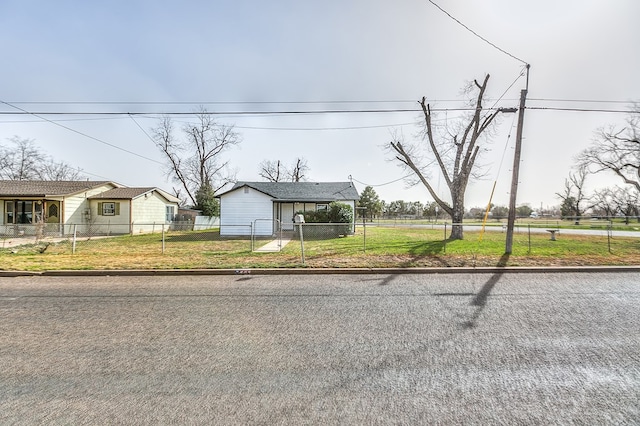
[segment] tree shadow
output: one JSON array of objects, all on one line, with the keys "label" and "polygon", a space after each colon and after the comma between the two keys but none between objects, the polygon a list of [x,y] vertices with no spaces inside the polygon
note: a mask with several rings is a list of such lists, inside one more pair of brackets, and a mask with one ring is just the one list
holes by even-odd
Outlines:
[{"label": "tree shadow", "polygon": [[445,256],[442,256],[445,250],[446,244],[448,240],[438,240],[436,241],[428,241],[417,244],[411,247],[408,251],[408,254],[412,257],[408,260],[401,263],[400,267],[408,267],[415,266],[415,264],[426,259],[445,267],[453,266],[447,260]]},{"label": "tree shadow", "polygon": [[[501,270],[494,273],[481,288],[479,292],[475,294],[470,303],[470,305],[476,307],[470,318],[462,324],[464,329],[475,328],[477,320],[485,308],[489,297],[493,289],[504,273],[505,271]],[[510,254],[503,254],[496,265],[498,267],[503,268],[507,265]]]},{"label": "tree shadow", "polygon": [[207,231],[205,232],[196,232],[177,234],[171,234],[165,235],[165,242],[183,242],[206,241],[216,241],[221,240],[221,237],[219,231]]}]

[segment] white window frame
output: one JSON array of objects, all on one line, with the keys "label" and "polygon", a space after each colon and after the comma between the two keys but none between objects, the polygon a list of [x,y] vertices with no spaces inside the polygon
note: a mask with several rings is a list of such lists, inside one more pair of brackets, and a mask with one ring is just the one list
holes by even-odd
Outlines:
[{"label": "white window frame", "polygon": [[175,213],[175,206],[171,205],[166,205],[165,212],[165,221],[169,223],[173,222],[176,214]]},{"label": "white window frame", "polygon": [[114,202],[103,202],[102,205],[102,215],[105,216],[115,216],[116,214],[116,203]]}]

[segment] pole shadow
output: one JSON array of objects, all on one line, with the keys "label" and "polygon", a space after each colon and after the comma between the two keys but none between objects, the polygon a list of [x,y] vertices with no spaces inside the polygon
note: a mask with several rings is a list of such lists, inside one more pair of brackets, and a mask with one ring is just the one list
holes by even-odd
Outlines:
[{"label": "pole shadow", "polygon": [[[504,271],[498,271],[492,275],[482,287],[478,293],[477,292],[470,302],[470,305],[476,307],[470,318],[462,324],[464,329],[473,328],[477,325],[477,320],[485,308],[489,297],[493,289],[504,273]],[[503,268],[507,265],[509,258],[509,254],[504,253],[501,257],[498,262],[497,266]]]}]

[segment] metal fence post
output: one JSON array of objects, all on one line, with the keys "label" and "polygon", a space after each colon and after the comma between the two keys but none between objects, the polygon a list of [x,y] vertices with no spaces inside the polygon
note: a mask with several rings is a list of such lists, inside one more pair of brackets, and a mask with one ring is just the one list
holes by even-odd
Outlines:
[{"label": "metal fence post", "polygon": [[447,229],[447,222],[445,222],[444,225],[444,232],[443,247],[443,251],[445,255],[446,253],[446,247]]},{"label": "metal fence post", "polygon": [[363,220],[363,253],[366,253],[366,222],[367,221]]},{"label": "metal fence post", "polygon": [[300,240],[301,244],[301,257],[302,263],[304,266],[305,262],[304,248],[303,231],[303,223],[299,223]]},{"label": "metal fence post", "polygon": [[166,225],[162,224],[162,254],[166,253],[165,252],[165,226]]},{"label": "metal fence post", "polygon": [[77,229],[77,224],[74,224],[73,238],[72,241],[72,254],[75,254],[76,248]]}]

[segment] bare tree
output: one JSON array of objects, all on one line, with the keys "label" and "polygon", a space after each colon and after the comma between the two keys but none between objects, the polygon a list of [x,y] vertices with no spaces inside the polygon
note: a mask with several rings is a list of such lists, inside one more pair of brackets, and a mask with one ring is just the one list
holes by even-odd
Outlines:
[{"label": "bare tree", "polygon": [[281,182],[283,174],[281,170],[281,161],[279,160],[272,161],[268,160],[263,160],[260,164],[260,176],[270,182]]},{"label": "bare tree", "polygon": [[[640,192],[635,189],[627,186],[623,188],[618,187],[612,191],[612,199],[616,206],[618,212],[624,216],[626,224],[629,224],[630,218],[635,216],[637,217],[640,211]],[[640,217],[636,219],[640,221]]]},{"label": "bare tree", "polygon": [[570,172],[568,177],[565,181],[564,192],[555,194],[563,201],[562,206],[562,216],[575,216],[575,223],[578,224],[587,207],[583,207],[584,202],[588,200],[588,197],[585,191],[585,184],[588,171],[585,166],[579,165],[575,172]]},{"label": "bare tree", "polygon": [[293,182],[300,182],[306,179],[305,173],[308,173],[309,168],[305,159],[303,158],[297,158],[295,163],[292,167],[289,173],[290,180]]},{"label": "bare tree", "polygon": [[596,134],[596,139],[593,144],[579,155],[577,162],[583,166],[588,167],[594,172],[610,171],[621,178],[627,184],[632,186],[640,192],[640,106],[636,105],[634,113],[627,119],[627,125],[621,128],[614,126],[599,129]]},{"label": "bare tree", "polygon": [[79,169],[75,169],[68,165],[67,163],[50,160],[43,164],[39,171],[39,179],[44,180],[79,180],[84,178],[84,177]]},{"label": "bare tree", "polygon": [[271,160],[265,160],[260,163],[260,176],[270,182],[279,182],[284,181],[297,182],[304,181],[309,168],[305,159],[300,156],[290,168],[283,165],[280,160],[269,161]]},{"label": "bare tree", "polygon": [[610,188],[602,188],[604,189],[595,190],[591,198],[592,208],[594,212],[598,215],[607,217],[611,217],[615,215],[618,208],[616,204],[615,193],[617,191]]},{"label": "bare tree", "polygon": [[197,115],[197,123],[190,123],[183,126],[183,139],[178,139],[174,134],[173,123],[169,117],[164,117],[159,124],[153,131],[153,136],[157,146],[164,155],[166,160],[166,173],[179,186],[174,188],[174,194],[194,206],[198,206],[198,191],[206,189],[206,193],[214,193],[227,183],[232,182],[235,178],[235,173],[228,169],[229,162],[222,158],[222,154],[231,147],[240,143],[242,139],[232,126],[216,123],[206,110],[202,109]]},{"label": "bare tree", "polygon": [[0,179],[15,180],[76,180],[82,177],[80,172],[65,162],[55,160],[51,157],[40,150],[32,139],[25,139],[15,136],[9,139],[11,145],[7,147],[0,146]]},{"label": "bare tree", "polygon": [[[483,101],[489,77],[488,73],[481,84],[474,80],[472,90],[477,92],[474,103],[474,111],[467,124],[459,122],[459,131],[455,132],[450,129],[442,135],[435,135],[433,123],[433,113],[424,96],[419,102],[423,111],[425,129],[423,138],[427,143],[427,150],[435,160],[426,165],[422,160],[422,146],[414,145],[404,145],[402,138],[395,137],[389,145],[390,150],[405,169],[412,171],[419,182],[425,186],[436,203],[447,213],[451,216],[453,222],[451,239],[463,239],[463,234],[464,198],[469,179],[473,176],[474,168],[480,149],[480,138],[497,116],[500,109],[483,115]],[[438,195],[428,175],[428,168],[433,162],[437,164],[449,189],[452,202],[449,204]]]}]

